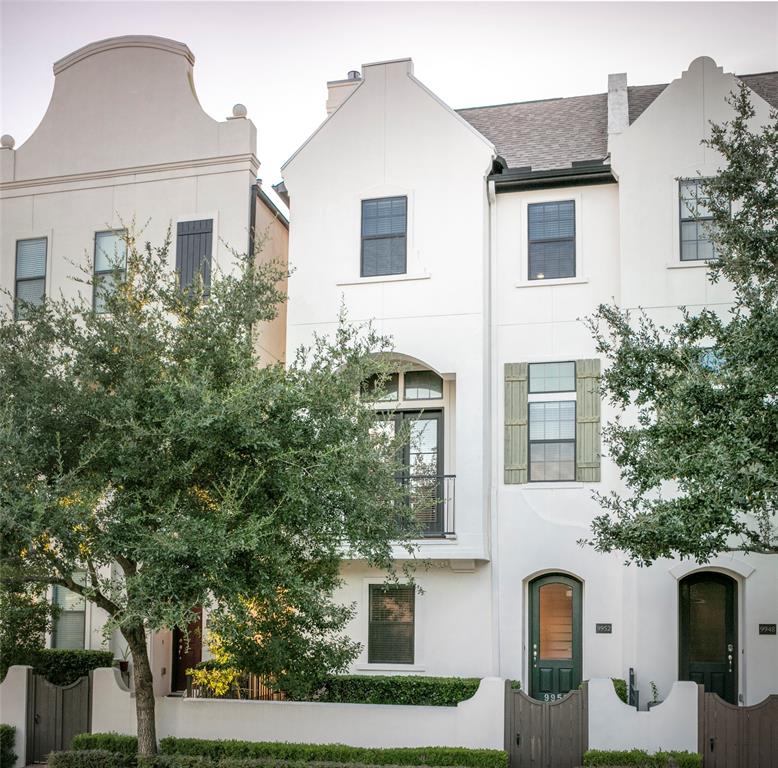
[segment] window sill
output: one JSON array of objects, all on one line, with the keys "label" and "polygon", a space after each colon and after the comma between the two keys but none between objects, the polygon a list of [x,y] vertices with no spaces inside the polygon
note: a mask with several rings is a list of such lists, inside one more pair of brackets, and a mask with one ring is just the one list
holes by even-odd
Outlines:
[{"label": "window sill", "polygon": [[546,490],[551,489],[579,489],[584,487],[587,483],[576,481],[538,481],[536,482],[529,482],[523,485],[523,488],[528,489]]},{"label": "window sill", "polygon": [[343,286],[369,284],[391,282],[414,281],[430,279],[431,275],[428,273],[415,273],[409,274],[390,275],[383,275],[371,277],[361,277],[350,279],[345,279],[336,283],[337,286]]},{"label": "window sill", "polygon": [[362,671],[389,672],[393,671],[400,672],[423,672],[427,670],[424,666],[401,664],[395,664],[377,663],[371,664],[360,664],[356,666],[357,670]]},{"label": "window sill", "polygon": [[705,268],[709,268],[712,262],[705,260],[694,260],[696,261],[680,262],[668,263],[666,269],[684,269]]},{"label": "window sill", "polygon": [[521,281],[515,284],[514,288],[523,288],[549,286],[557,286],[570,285],[585,284],[589,282],[589,277],[574,277],[572,278],[556,278],[537,280],[527,280]]}]

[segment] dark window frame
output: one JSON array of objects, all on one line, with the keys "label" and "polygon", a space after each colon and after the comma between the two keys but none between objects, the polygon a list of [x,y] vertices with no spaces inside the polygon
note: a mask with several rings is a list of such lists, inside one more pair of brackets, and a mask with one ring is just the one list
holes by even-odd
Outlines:
[{"label": "dark window frame", "polygon": [[[407,274],[407,243],[408,221],[408,195],[393,195],[383,197],[362,199],[360,203],[360,277],[380,277]],[[401,234],[364,235],[364,207],[365,203],[384,201],[393,201],[396,200],[403,200],[405,204],[405,231]],[[388,272],[369,274],[365,274],[365,245],[366,241],[384,240],[393,240],[395,239],[402,239],[403,243],[403,270],[400,272]]]},{"label": "dark window frame", "polygon": [[[528,401],[527,406],[527,479],[528,483],[536,482],[539,483],[551,483],[572,482],[576,481],[577,471],[576,449],[577,437],[577,399],[572,400],[542,400]],[[539,403],[548,403],[550,402],[555,403],[572,402],[574,406],[573,414],[574,437],[571,439],[553,439],[533,440],[531,437],[531,405]],[[541,479],[532,479],[532,444],[573,444],[573,473],[572,477],[555,480]],[[528,373],[528,383],[529,381],[529,371]]]},{"label": "dark window frame", "polygon": [[[565,199],[563,200],[554,200],[531,202],[527,204],[527,276],[528,280],[539,281],[563,279],[574,279],[577,275],[577,248],[576,244],[577,234],[577,212],[575,199]],[[573,231],[572,236],[551,238],[531,238],[530,233],[530,209],[536,206],[542,206],[562,203],[571,203],[573,207]],[[540,243],[546,244],[553,243],[562,243],[565,242],[572,242],[572,274],[558,277],[533,277],[530,268],[532,245]]]},{"label": "dark window frame", "polygon": [[[711,258],[702,257],[692,258],[683,258],[683,223],[693,222],[698,225],[697,232],[698,236],[694,241],[699,254],[700,232],[699,225],[711,225],[714,219],[712,215],[703,217],[690,214],[682,193],[684,184],[694,183],[698,190],[702,183],[710,177],[684,177],[678,179],[678,187],[679,223],[678,236],[679,258],[680,263],[706,262],[717,259],[715,244],[707,237],[705,241],[711,243],[713,254]],[[693,200],[700,199],[698,194]]]},{"label": "dark window frame", "polygon": [[[394,585],[381,584],[368,584],[368,640],[367,644],[368,664],[412,665],[416,663],[415,644],[416,594],[413,585],[404,584]],[[410,661],[385,660],[387,658],[376,659],[370,640],[372,627],[378,624],[384,625],[399,624],[406,625],[410,624]],[[372,620],[372,603],[374,593],[391,591],[393,589],[410,590],[411,598],[410,602],[412,617],[411,622],[380,622]]]},{"label": "dark window frame", "polygon": [[[18,321],[25,319],[19,315],[19,306],[18,289],[19,283],[30,282],[43,279],[43,297],[45,300],[46,294],[48,251],[48,236],[38,237],[23,238],[15,240],[14,275],[14,319]],[[20,278],[18,276],[18,269],[19,247],[20,243],[43,240],[45,244],[44,269],[43,275],[39,276]]]},{"label": "dark window frame", "polygon": [[[535,395],[550,394],[554,394],[576,392],[577,372],[576,360],[562,360],[560,361],[553,361],[528,363],[527,376],[527,389],[528,395],[537,394]],[[573,389],[533,391],[531,387],[532,378],[531,373],[531,369],[533,365],[559,364],[572,364],[573,366]]]},{"label": "dark window frame", "polygon": [[[108,311],[104,309],[100,310],[97,309],[97,292],[99,283],[97,278],[102,278],[106,276],[112,276],[117,269],[116,266],[106,270],[97,270],[97,255],[98,239],[100,235],[117,235],[126,237],[127,233],[127,229],[108,229],[94,232],[93,247],[93,270],[92,285],[93,289],[92,306],[94,312],[100,314],[104,314]],[[117,270],[122,273],[123,279],[126,278],[126,262],[127,256],[125,243],[125,255],[124,268]]]}]

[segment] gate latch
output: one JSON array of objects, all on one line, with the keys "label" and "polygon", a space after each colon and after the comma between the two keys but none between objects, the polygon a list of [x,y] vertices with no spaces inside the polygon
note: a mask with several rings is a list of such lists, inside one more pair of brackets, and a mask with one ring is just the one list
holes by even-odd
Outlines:
[{"label": "gate latch", "polygon": [[714,750],[715,739],[716,738],[712,737],[710,739],[710,751],[713,752]]},{"label": "gate latch", "polygon": [[520,733],[517,732],[516,735],[516,746],[518,747],[520,746],[521,738]]},{"label": "gate latch", "polygon": [[40,714],[35,712],[34,719],[35,724],[39,724],[40,722]]}]

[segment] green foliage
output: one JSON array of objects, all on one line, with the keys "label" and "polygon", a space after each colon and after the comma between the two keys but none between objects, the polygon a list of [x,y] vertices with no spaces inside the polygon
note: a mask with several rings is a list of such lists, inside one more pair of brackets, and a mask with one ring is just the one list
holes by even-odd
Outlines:
[{"label": "green foliage", "polygon": [[60,752],[51,752],[48,757],[48,768],[135,768],[136,762],[135,756],[129,756],[124,754],[101,749],[87,750]]},{"label": "green foliage", "polygon": [[28,664],[31,654],[44,647],[45,634],[51,630],[57,608],[46,599],[46,589],[35,585],[7,585],[0,583],[0,679],[4,678],[8,668],[15,664]]},{"label": "green foliage", "polygon": [[15,765],[17,756],[14,751],[15,743],[15,727],[5,724],[0,724],[0,768],[10,768]]},{"label": "green foliage", "polygon": [[588,322],[600,352],[608,362],[602,377],[603,392],[617,411],[631,414],[614,418],[602,433],[610,454],[619,467],[629,493],[597,496],[603,513],[593,520],[591,543],[600,551],[623,550],[629,560],[645,566],[662,557],[682,556],[704,563],[721,551],[740,550],[767,554],[778,554],[778,400],[778,366],[774,363],[778,336],[778,112],[773,112],[767,124],[755,128],[748,90],[744,85],[732,99],[734,119],[712,128],[707,147],[723,156],[723,170],[700,186],[714,221],[710,231],[719,258],[710,263],[709,280],[730,283],[734,300],[729,310],[680,311],[680,320],[672,326],[661,326],[646,312],[632,313],[604,304]]},{"label": "green foliage", "polygon": [[[275,317],[284,270],[239,254],[215,271],[207,297],[199,284],[182,291],[171,265],[170,234],[162,247],[138,248],[132,231],[127,237],[126,270],[113,272],[114,290],[104,297],[106,313],[93,312],[90,294],[46,300],[40,307],[24,307],[25,322],[15,322],[10,308],[0,313],[0,579],[9,584],[56,583],[84,596],[108,614],[107,630],[118,629],[133,647],[141,753],[154,753],[152,678],[144,640],[146,631],[188,627],[196,605],[212,608],[209,621],[238,667],[256,669],[292,693],[308,688],[308,678],[345,670],[359,649],[343,632],[354,610],[335,601],[344,554],[392,572],[393,541],[413,550],[419,527],[397,481],[397,442],[391,436],[374,434],[374,410],[356,396],[363,379],[387,368],[388,341],[368,329],[343,324],[281,366],[258,359],[257,335],[263,323]],[[72,578],[77,571],[87,574],[83,585]],[[86,280],[92,282],[91,264],[85,264]]]},{"label": "green foliage", "polygon": [[628,688],[626,680],[616,678],[612,678],[614,688],[617,695],[624,703],[628,703]]},{"label": "green foliage", "polygon": [[188,739],[168,737],[160,740],[160,753],[165,754],[200,755],[219,760],[226,758],[246,758],[309,762],[361,763],[367,765],[440,766],[461,766],[465,768],[508,768],[507,753],[499,750],[434,747],[412,748],[365,748],[334,744],[321,745],[272,742],[249,742],[245,741]]},{"label": "green foliage", "polygon": [[[296,700],[328,702],[399,705],[454,706],[474,695],[480,684],[480,678],[437,677],[402,675],[391,676],[351,675],[335,675],[326,677],[311,685],[311,690]],[[215,674],[223,673],[231,669],[211,659],[197,664],[196,672],[206,671]],[[217,691],[218,679],[210,687],[209,694],[217,699],[230,694],[230,689],[225,689],[220,697]],[[230,679],[240,679],[242,673],[232,670],[234,674]]]},{"label": "green foliage", "polygon": [[125,754],[126,755],[135,755],[138,750],[138,745],[137,738],[134,736],[119,734],[114,732],[108,732],[104,733],[83,733],[74,735],[71,746],[73,750],[99,750]]},{"label": "green foliage", "polygon": [[80,677],[88,675],[91,670],[103,667],[111,667],[113,663],[113,654],[109,651],[70,649],[48,649],[44,648],[35,650],[24,660],[15,663],[28,664],[32,666],[35,673],[43,675],[48,681],[56,685],[68,685],[77,681]]},{"label": "green foliage", "polygon": [[329,676],[315,694],[316,700],[327,702],[437,706],[455,706],[461,701],[471,698],[479,688],[480,678],[433,677],[411,676],[347,676]]},{"label": "green foliage", "polygon": [[629,751],[589,750],[584,754],[584,768],[592,768],[603,766],[610,766],[616,768],[702,768],[702,756],[696,753],[684,752],[659,752],[651,754],[639,749],[627,750]]}]

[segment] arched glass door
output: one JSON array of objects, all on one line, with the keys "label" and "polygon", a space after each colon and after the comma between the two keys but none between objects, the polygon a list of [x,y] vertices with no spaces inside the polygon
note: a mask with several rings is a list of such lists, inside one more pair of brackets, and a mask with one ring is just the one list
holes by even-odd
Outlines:
[{"label": "arched glass door", "polygon": [[530,585],[530,695],[537,699],[549,701],[560,698],[580,685],[582,668],[581,659],[581,583],[575,579],[559,574],[552,574],[534,580]]},{"label": "arched glass door", "polygon": [[715,572],[699,572],[691,575],[682,580],[679,587],[679,679],[693,681],[704,685],[706,692],[716,693],[723,699],[733,704],[737,704],[737,665],[738,659],[736,614],[737,584],[731,577]]}]

